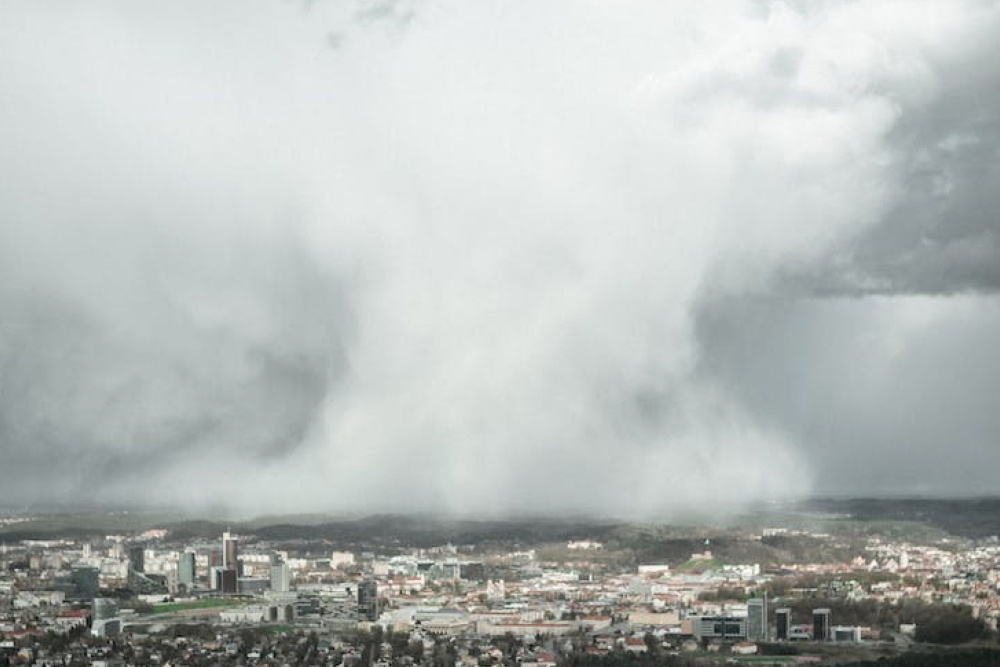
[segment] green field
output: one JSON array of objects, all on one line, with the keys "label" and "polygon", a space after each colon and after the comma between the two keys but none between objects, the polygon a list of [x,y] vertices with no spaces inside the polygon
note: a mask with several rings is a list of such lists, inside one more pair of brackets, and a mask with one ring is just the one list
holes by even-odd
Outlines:
[{"label": "green field", "polygon": [[723,566],[723,562],[715,558],[701,559],[689,560],[677,566],[674,570],[679,572],[700,573],[710,569],[714,570]]},{"label": "green field", "polygon": [[798,656],[792,655],[762,655],[758,654],[748,655],[741,655],[729,653],[710,652],[702,650],[684,654],[690,658],[696,659],[701,662],[707,661],[732,664],[733,663],[753,665],[787,664],[791,664],[797,661]]},{"label": "green field", "polygon": [[152,614],[163,614],[198,609],[226,608],[240,605],[244,602],[236,599],[216,598],[207,598],[188,602],[165,603],[152,606]]},{"label": "green field", "polygon": [[784,663],[792,663],[796,662],[796,656],[777,656],[755,655],[742,656],[738,655],[726,655],[727,661],[735,661],[740,663],[755,664],[763,663],[767,664]]}]

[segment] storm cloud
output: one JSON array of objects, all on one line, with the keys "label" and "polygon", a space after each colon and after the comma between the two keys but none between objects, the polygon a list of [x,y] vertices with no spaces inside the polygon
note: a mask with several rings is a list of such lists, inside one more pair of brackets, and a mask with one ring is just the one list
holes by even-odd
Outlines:
[{"label": "storm cloud", "polygon": [[1000,324],[1000,4],[993,2],[630,2],[279,1],[158,4],[11,2],[0,8],[0,499],[12,505],[71,501],[264,511],[587,512],[661,516],[712,500],[732,504],[817,493],[996,493]]}]

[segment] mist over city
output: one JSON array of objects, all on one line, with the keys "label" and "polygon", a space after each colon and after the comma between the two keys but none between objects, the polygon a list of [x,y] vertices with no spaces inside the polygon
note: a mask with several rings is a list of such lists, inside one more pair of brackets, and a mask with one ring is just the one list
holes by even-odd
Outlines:
[{"label": "mist over city", "polygon": [[1000,0],[175,0],[170,2],[9,0],[0,3],[0,667],[1000,667]]},{"label": "mist over city", "polygon": [[578,513],[632,518],[681,515],[708,498],[722,507],[823,496],[971,496],[997,494],[1000,350],[1000,187],[1000,10],[995,2],[637,2],[275,1],[253,2],[88,3],[10,2],[0,12],[0,500],[6,506],[168,507],[243,516],[285,512],[434,512],[489,516]]}]

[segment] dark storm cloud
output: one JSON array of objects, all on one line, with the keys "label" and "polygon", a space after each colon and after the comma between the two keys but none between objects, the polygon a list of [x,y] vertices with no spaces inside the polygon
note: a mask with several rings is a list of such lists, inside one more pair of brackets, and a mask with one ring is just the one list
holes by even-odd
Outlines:
[{"label": "dark storm cloud", "polygon": [[830,494],[917,493],[965,495],[996,492],[993,471],[1000,462],[995,433],[1000,432],[1000,398],[993,388],[1000,366],[995,342],[1000,326],[1000,302],[969,296],[948,299],[933,296],[903,298],[754,299],[719,302],[705,309],[699,319],[699,337],[703,344],[702,373],[736,390],[747,408],[764,419],[778,423],[809,451],[813,469],[819,470],[816,492]]},{"label": "dark storm cloud", "polygon": [[[925,472],[942,465],[942,441],[960,453],[930,490],[952,490],[996,427],[987,379],[996,363],[988,343],[1000,326],[994,308],[997,121],[996,6],[980,2],[658,3],[465,3],[363,2],[168,3],[149,6],[8,4],[0,11],[0,367],[0,501],[39,502],[87,493],[94,501],[238,507],[244,511],[322,509],[660,513],[680,510],[708,495],[732,503],[840,488],[919,488]],[[844,299],[877,292],[894,298]]]},{"label": "dark storm cloud", "polygon": [[[24,493],[43,484],[51,488],[50,501],[60,501],[75,493],[99,502],[101,491],[152,476],[173,476],[183,486],[187,468],[231,458],[231,466],[262,465],[294,455],[343,368],[343,346],[352,326],[346,302],[295,248],[265,247],[237,238],[227,240],[240,259],[228,265],[216,252],[176,254],[166,242],[141,272],[93,271],[92,263],[116,264],[112,256],[66,258],[61,270],[81,281],[89,305],[76,292],[11,275],[18,259],[6,255],[7,279],[0,295],[0,426],[4,447],[4,490]],[[9,235],[4,247],[24,251]]]},{"label": "dark storm cloud", "polygon": [[887,85],[886,94],[896,99],[900,107],[900,119],[886,138],[899,179],[891,206],[877,224],[833,249],[826,261],[789,277],[803,289],[826,294],[946,294],[970,291],[992,293],[1000,289],[1000,113],[1000,43],[994,37],[1000,33],[1000,21],[994,12],[985,15],[964,33],[964,44],[947,44],[926,53],[921,64],[926,88],[915,96],[902,95]]},{"label": "dark storm cloud", "polygon": [[992,388],[1000,363],[994,341],[1000,332],[996,294],[1000,286],[1000,52],[995,37],[1000,31],[995,5],[977,5],[973,9],[993,8],[959,32],[963,37],[926,49],[908,63],[909,76],[900,79],[891,72],[869,84],[898,107],[898,119],[886,136],[881,160],[889,167],[883,212],[865,226],[833,243],[822,256],[804,262],[791,258],[779,268],[767,292],[735,297],[705,288],[696,319],[701,350],[699,373],[730,389],[732,396],[760,419],[776,424],[811,456],[817,492],[835,494],[908,493],[952,494],[992,493],[997,490],[989,471],[998,464],[995,435],[1000,429],[1000,399]]}]

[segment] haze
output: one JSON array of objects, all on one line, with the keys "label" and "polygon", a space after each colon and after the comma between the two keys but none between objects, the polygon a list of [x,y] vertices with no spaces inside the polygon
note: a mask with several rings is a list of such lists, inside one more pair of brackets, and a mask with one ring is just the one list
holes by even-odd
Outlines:
[{"label": "haze", "polygon": [[0,501],[8,505],[61,502],[277,511],[583,512],[636,516],[815,494],[997,494],[1000,418],[1000,4],[983,0],[826,2],[527,0],[113,2],[63,3],[23,0],[0,6]]}]

